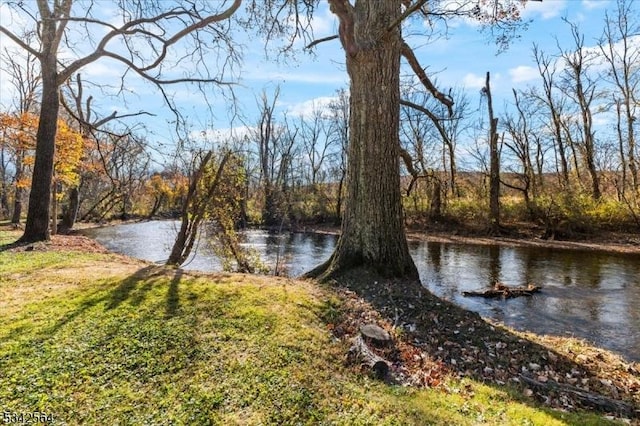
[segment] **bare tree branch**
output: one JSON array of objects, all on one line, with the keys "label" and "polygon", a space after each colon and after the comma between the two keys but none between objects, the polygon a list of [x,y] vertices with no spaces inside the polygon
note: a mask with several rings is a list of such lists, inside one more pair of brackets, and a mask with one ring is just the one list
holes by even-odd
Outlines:
[{"label": "bare tree branch", "polygon": [[414,72],[419,77],[420,81],[431,94],[448,108],[449,115],[453,117],[453,101],[451,97],[444,94],[435,87],[419,63],[413,51],[407,43],[403,41],[401,51],[402,56],[406,59]]},{"label": "bare tree branch", "polygon": [[[157,84],[170,84],[182,82],[219,82],[215,80],[203,79],[198,80],[180,79],[163,81],[144,74],[145,72],[155,68],[165,59],[168,47],[176,43],[187,35],[205,27],[212,23],[222,21],[232,16],[240,6],[242,0],[235,0],[231,6],[221,13],[203,18],[196,16],[194,12],[186,9],[175,9],[151,18],[142,18],[128,22],[119,28],[115,28],[102,38],[94,52],[69,64],[59,75],[59,83],[62,83],[81,68],[105,56],[111,57],[131,67],[140,75]],[[150,34],[137,27],[145,24],[158,22],[164,19],[177,18],[184,15],[194,18],[195,22],[179,31],[167,40],[155,35],[152,37],[162,42],[162,50],[158,55],[155,61],[144,67],[136,66],[133,62],[106,50],[106,45],[118,35],[128,35],[138,32],[144,32],[146,36]],[[84,17],[76,20],[87,21]],[[101,24],[113,27],[105,22]]]},{"label": "bare tree branch", "polygon": [[428,116],[433,123],[443,139],[448,139],[448,135],[447,135],[445,130],[440,123],[442,119],[438,117],[434,114],[428,109],[422,106],[406,100],[401,99],[400,104],[414,109],[423,113]]},{"label": "bare tree branch", "polygon": [[312,42],[306,46],[305,45],[305,49],[310,49],[315,46],[321,43],[333,40],[339,38],[339,35],[331,35],[333,36],[328,36],[323,38],[317,39]]},{"label": "bare tree branch", "polygon": [[41,53],[30,46],[12,32],[5,27],[0,24],[0,32],[7,36],[20,47],[28,52],[37,58],[41,58]]},{"label": "bare tree branch", "polygon": [[421,8],[425,4],[427,0],[419,0],[413,5],[407,7],[400,17],[389,26],[387,28],[387,32],[391,31],[399,25],[409,16]]}]

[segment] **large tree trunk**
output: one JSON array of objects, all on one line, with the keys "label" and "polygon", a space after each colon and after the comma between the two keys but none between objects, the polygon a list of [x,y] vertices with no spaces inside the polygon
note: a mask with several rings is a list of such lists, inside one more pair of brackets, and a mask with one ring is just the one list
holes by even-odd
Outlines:
[{"label": "large tree trunk", "polygon": [[401,40],[399,28],[387,29],[400,15],[400,3],[393,0],[358,1],[352,9],[348,2],[336,1],[331,2],[332,11],[339,16],[341,39],[346,52],[347,69],[350,77],[350,128],[345,207],[339,240],[335,251],[329,261],[307,274],[325,279],[334,277],[352,268],[363,267],[373,270],[382,276],[418,279],[417,270],[409,252],[403,225],[399,171],[399,128],[400,98],[399,81]]},{"label": "large tree trunk", "polygon": [[24,234],[18,241],[24,243],[49,240],[51,235],[49,230],[51,190],[55,148],[55,140],[57,129],[57,122],[59,107],[59,97],[57,79],[57,63],[54,53],[41,57],[42,91],[41,111],[36,139],[36,152],[28,210]]}]

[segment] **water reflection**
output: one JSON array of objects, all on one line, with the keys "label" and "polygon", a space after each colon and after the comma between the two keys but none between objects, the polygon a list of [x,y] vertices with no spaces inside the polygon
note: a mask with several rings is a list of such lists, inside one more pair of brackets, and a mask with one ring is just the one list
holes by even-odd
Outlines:
[{"label": "water reflection", "polygon": [[[640,266],[639,257],[588,252],[519,247],[481,246],[414,241],[409,244],[424,286],[437,295],[483,315],[503,322],[512,327],[544,334],[569,335],[584,338],[622,354],[631,360],[640,361]],[[326,260],[332,253],[336,240],[333,235],[288,233],[278,235],[259,230],[243,232],[242,244],[259,252],[262,258],[269,266],[284,265],[290,275],[297,276]],[[155,221],[90,230],[86,232],[112,250],[154,262],[163,262],[167,257],[177,229],[175,222]],[[543,291],[531,297],[506,300],[488,300],[483,298],[463,297],[461,292],[484,290],[498,281],[511,286],[534,284],[543,286]],[[203,239],[196,255],[187,261],[186,269],[205,270],[219,270],[221,266]]]}]

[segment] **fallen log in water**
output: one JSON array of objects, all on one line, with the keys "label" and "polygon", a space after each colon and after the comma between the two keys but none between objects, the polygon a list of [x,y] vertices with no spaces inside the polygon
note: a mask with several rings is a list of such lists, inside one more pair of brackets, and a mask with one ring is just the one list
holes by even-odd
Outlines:
[{"label": "fallen log in water", "polygon": [[509,287],[501,283],[496,283],[493,288],[483,291],[462,291],[463,296],[473,296],[489,298],[495,298],[499,297],[506,298],[510,298],[522,296],[529,296],[541,290],[541,287],[530,284],[525,287]]}]

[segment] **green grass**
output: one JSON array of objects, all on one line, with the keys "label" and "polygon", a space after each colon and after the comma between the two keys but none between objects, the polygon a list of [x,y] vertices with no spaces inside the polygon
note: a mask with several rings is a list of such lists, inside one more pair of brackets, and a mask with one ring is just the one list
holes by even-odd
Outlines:
[{"label": "green grass", "polygon": [[53,415],[56,424],[168,424],[184,425],[229,424],[327,424],[372,425],[439,424],[443,425],[510,424],[517,425],[604,424],[604,419],[595,415],[563,413],[540,408],[507,389],[498,389],[467,380],[451,380],[444,389],[421,390],[385,385],[343,366],[347,346],[331,337],[325,321],[340,301],[327,290],[292,280],[236,275],[195,276],[172,269],[128,262],[109,255],[36,251],[19,253],[6,251],[0,253],[0,411],[26,414],[37,411]]}]

